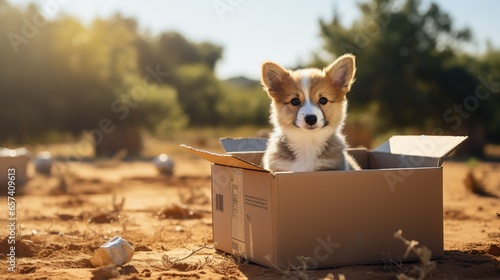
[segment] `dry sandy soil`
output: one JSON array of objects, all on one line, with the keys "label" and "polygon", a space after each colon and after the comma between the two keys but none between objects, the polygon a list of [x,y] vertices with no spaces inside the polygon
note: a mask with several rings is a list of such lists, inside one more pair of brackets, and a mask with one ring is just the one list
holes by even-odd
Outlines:
[{"label": "dry sandy soil", "polygon": [[[399,273],[412,274],[412,268],[419,263],[401,264],[395,262],[378,265],[343,267],[325,270],[303,271],[278,271],[235,259],[213,249],[210,192],[210,165],[204,161],[185,154],[175,156],[176,170],[174,177],[161,177],[149,161],[120,162],[116,161],[75,162],[64,165],[64,182],[56,175],[49,177],[31,173],[31,179],[17,194],[19,227],[16,248],[17,273],[9,273],[7,257],[6,197],[1,197],[0,215],[2,219],[0,231],[0,278],[15,279],[172,279],[239,279],[250,278],[265,279],[288,278],[313,279],[396,279]],[[463,162],[446,161],[444,165],[444,220],[445,258],[437,261],[437,268],[429,279],[500,279],[500,200],[494,196],[500,196],[500,163],[481,163],[475,169],[476,178],[481,178],[491,197],[473,194],[465,188],[464,181],[469,167]],[[123,237],[136,249],[131,261],[120,267],[94,268],[89,260],[95,249],[117,234]],[[197,249],[196,253],[182,260],[176,261],[189,255]]]}]

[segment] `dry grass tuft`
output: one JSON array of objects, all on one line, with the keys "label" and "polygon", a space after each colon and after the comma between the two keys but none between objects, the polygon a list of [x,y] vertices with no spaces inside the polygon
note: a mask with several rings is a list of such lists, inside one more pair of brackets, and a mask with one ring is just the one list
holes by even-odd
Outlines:
[{"label": "dry grass tuft", "polygon": [[121,212],[123,209],[125,202],[125,197],[122,197],[120,201],[118,203],[118,200],[116,194],[113,194],[112,199],[112,206],[113,212]]},{"label": "dry grass tuft", "polygon": [[57,180],[57,184],[56,188],[51,190],[51,194],[56,194],[54,195],[63,194],[67,194],[69,186],[68,181],[70,177],[74,176],[74,175],[70,169],[69,165],[64,163],[56,163],[58,164],[54,164],[55,174],[54,174]]},{"label": "dry grass tuft", "polygon": [[299,256],[296,258],[300,261],[300,265],[296,266],[289,264],[288,268],[286,269],[282,269],[272,262],[271,257],[269,255],[265,257],[273,268],[285,276],[296,279],[307,280],[311,279],[307,273],[306,274],[307,268],[308,268],[303,256]]},{"label": "dry grass tuft", "polygon": [[204,244],[197,248],[193,249],[192,249],[190,253],[184,257],[172,259],[167,255],[163,255],[162,257],[162,261],[165,267],[168,267],[168,264],[178,262],[185,260],[200,251],[206,248],[207,249],[213,249],[213,246],[207,246],[205,242]]},{"label": "dry grass tuft", "polygon": [[180,200],[183,204],[192,205],[202,205],[209,204],[210,202],[210,197],[204,192],[202,188],[198,187],[191,187],[187,190],[185,190],[179,191],[179,196]]},{"label": "dry grass tuft", "polygon": [[436,263],[433,261],[431,261],[432,253],[427,247],[423,246],[417,246],[419,245],[418,241],[413,240],[409,241],[402,236],[402,230],[398,230],[398,231],[394,233],[394,238],[398,239],[404,242],[407,247],[406,251],[403,257],[407,257],[410,252],[414,253],[419,257],[420,261],[420,266],[414,266],[410,274],[417,274],[416,278],[403,273],[398,274],[397,277],[398,280],[422,280],[436,270]]},{"label": "dry grass tuft", "polygon": [[212,271],[218,274],[225,275],[232,275],[239,274],[239,265],[242,265],[233,258],[222,257],[224,259],[217,261],[215,259],[211,258],[212,261],[207,264],[207,266],[211,268]]}]

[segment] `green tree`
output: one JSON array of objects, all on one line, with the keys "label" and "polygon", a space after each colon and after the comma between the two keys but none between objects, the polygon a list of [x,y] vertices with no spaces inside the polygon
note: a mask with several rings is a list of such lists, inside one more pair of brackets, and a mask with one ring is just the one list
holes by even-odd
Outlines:
[{"label": "green tree", "polygon": [[189,116],[191,125],[214,125],[220,123],[220,117],[216,109],[217,104],[220,102],[221,92],[220,85],[213,72],[206,66],[202,64],[193,64],[180,67],[176,72],[176,80],[175,85],[178,92],[178,98],[184,112]]},{"label": "green tree", "polygon": [[489,46],[485,54],[479,58],[479,64],[473,62],[471,58],[464,62],[468,65],[476,66],[473,70],[480,81],[479,85],[476,86],[477,94],[484,96],[484,101],[480,104],[489,114],[483,120],[486,127],[487,139],[493,143],[500,144],[500,110],[497,109],[500,107],[500,49],[495,49]]},{"label": "green tree", "polygon": [[217,110],[224,125],[234,126],[247,124],[260,125],[267,125],[269,122],[269,117],[270,99],[264,91],[259,83],[245,79],[243,82],[248,84],[235,83],[231,81],[225,81],[221,83],[222,91],[220,101],[217,105]]},{"label": "green tree", "polygon": [[156,80],[145,75],[139,68],[138,43],[142,37],[138,32],[135,20],[117,14],[108,19],[96,19],[88,28],[74,18],[63,15],[54,20],[43,20],[42,14],[36,5],[31,5],[24,9],[17,8],[5,1],[0,0],[0,35],[10,40],[0,40],[0,117],[2,121],[0,128],[0,141],[9,140],[19,142],[25,142],[53,131],[68,132],[78,136],[84,130],[92,130],[98,128],[102,119],[110,119],[115,126],[138,127],[145,126],[154,131],[159,124],[165,129],[177,129],[186,123],[186,117],[179,106],[176,90],[166,85],[157,84]]},{"label": "green tree", "polygon": [[[223,53],[223,48],[210,42],[194,42],[175,32],[164,32],[156,36],[138,32],[136,20],[116,14],[108,18],[97,18],[89,25],[84,25],[72,16],[62,15],[53,20],[44,20],[41,11],[35,4],[22,9],[4,0],[0,0],[0,34],[9,40],[0,40],[0,117],[2,121],[0,128],[0,141],[10,140],[18,142],[30,141],[50,132],[78,135],[86,130],[96,131],[104,119],[107,126],[116,127],[117,131],[104,146],[119,148],[114,142],[124,138],[127,132],[137,138],[137,128],[145,127],[155,133],[174,132],[188,125],[231,125],[267,123],[268,100],[257,84],[247,87],[229,85],[218,80],[215,75],[214,70]],[[134,146],[139,147],[140,139],[136,139]],[[105,140],[105,135],[96,138]]]},{"label": "green tree", "polygon": [[[331,21],[320,21],[321,34],[326,52],[333,56],[349,52],[357,56],[357,80],[349,97],[351,110],[356,111],[368,110],[378,121],[377,126],[381,131],[397,128],[413,127],[428,130],[439,128],[453,131],[443,114],[455,104],[462,104],[465,98],[473,93],[478,82],[465,65],[460,63],[460,46],[468,42],[471,36],[469,29],[456,29],[449,15],[433,3],[425,10],[421,8],[421,1],[415,0],[398,1],[384,0],[373,0],[359,4],[361,17],[348,28],[340,23],[339,16],[335,15]],[[465,125],[473,123],[490,115],[487,110],[480,110],[464,121]],[[315,65],[322,66],[327,64],[316,56]]]},{"label": "green tree", "polygon": [[179,102],[183,110],[188,116],[189,124],[196,125],[216,124],[220,122],[219,116],[215,106],[220,101],[221,91],[219,82],[215,76],[214,69],[217,62],[222,56],[222,48],[209,42],[194,43],[190,41],[180,34],[175,32],[164,32],[157,37],[149,38],[144,36],[137,41],[136,45],[138,52],[139,67],[143,74],[147,75],[151,69],[156,67],[169,74],[160,82],[171,86],[176,89]]}]

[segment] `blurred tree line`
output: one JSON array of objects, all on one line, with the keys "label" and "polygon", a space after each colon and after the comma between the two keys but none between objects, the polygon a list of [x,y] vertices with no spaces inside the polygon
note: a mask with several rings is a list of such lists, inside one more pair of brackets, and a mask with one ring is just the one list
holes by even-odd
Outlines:
[{"label": "blurred tree line", "polygon": [[[462,48],[473,38],[470,29],[456,29],[450,16],[432,2],[427,8],[418,0],[395,1],[391,0],[372,0],[358,4],[362,16],[349,26],[342,25],[339,17],[336,13],[330,21],[320,20],[320,34],[328,57],[349,53],[355,54],[357,59],[356,81],[349,95],[350,109],[353,114],[360,113],[374,117],[370,120],[374,130],[379,132],[409,129],[423,133],[461,135],[469,135],[469,143],[474,144],[469,151],[481,155],[485,142],[500,143],[500,51],[489,47],[485,53],[478,57],[467,54]],[[331,58],[325,59],[317,52],[311,65],[319,67],[327,65]]]},{"label": "blurred tree line", "polygon": [[[135,20],[118,14],[106,19],[96,19],[87,27],[71,16],[63,15],[51,20],[45,19],[40,8],[34,5],[21,8],[0,0],[0,94],[0,141],[22,142],[63,133],[78,135],[84,130],[100,130],[105,132],[115,127],[142,127],[154,133],[173,133],[187,127],[211,126],[264,125],[268,123],[269,100],[257,81],[250,81],[242,77],[224,81],[218,80],[213,71],[223,54],[223,48],[210,42],[193,42],[176,32],[164,32],[155,36],[139,31]],[[349,26],[344,26],[336,13],[331,20],[319,20],[320,35],[324,43],[322,53],[314,53],[310,66],[323,67],[340,54],[352,53],[357,56],[357,80],[349,96],[351,119],[363,119],[377,133],[410,128],[424,133],[441,134],[470,134],[484,142],[500,143],[500,51],[490,47],[483,55],[476,57],[464,52],[463,47],[473,38],[469,29],[456,29],[450,16],[433,3],[424,8],[418,0],[371,0],[358,4],[362,15]]]},{"label": "blurred tree line", "polygon": [[66,14],[53,20],[46,20],[42,9],[32,4],[25,8],[20,8],[4,0],[0,0],[0,33],[3,38],[0,43],[0,141],[23,142],[44,139],[47,135],[80,134],[85,130],[98,132],[104,136],[107,132],[120,127],[146,128],[154,133],[173,133],[189,126],[216,125],[266,124],[269,103],[258,82],[247,85],[221,81],[216,78],[214,72],[215,64],[222,58],[223,48],[208,42],[192,42],[176,32],[165,32],[155,36],[139,31],[135,20],[117,14],[107,19],[95,19],[88,27]]}]

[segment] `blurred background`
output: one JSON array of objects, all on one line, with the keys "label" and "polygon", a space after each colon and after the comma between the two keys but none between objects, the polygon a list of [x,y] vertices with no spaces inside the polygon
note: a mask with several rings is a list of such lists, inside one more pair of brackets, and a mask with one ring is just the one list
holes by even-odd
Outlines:
[{"label": "blurred background", "polygon": [[323,67],[345,52],[357,55],[356,81],[349,95],[349,116],[345,131],[351,146],[373,147],[395,134],[427,134],[468,135],[471,139],[460,149],[463,154],[479,157],[499,155],[500,132],[500,39],[496,26],[500,2],[388,0],[344,1],[248,1],[242,0],[140,1],[73,1],[69,0],[21,1],[0,1],[0,146],[9,147],[60,144],[59,156],[78,157],[155,154],[165,148],[160,144],[157,152],[149,147],[155,143],[186,143],[204,147],[221,136],[254,136],[263,129],[270,129],[268,122],[269,99],[259,84],[260,63],[271,60],[290,68]]}]

